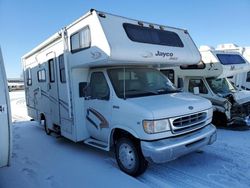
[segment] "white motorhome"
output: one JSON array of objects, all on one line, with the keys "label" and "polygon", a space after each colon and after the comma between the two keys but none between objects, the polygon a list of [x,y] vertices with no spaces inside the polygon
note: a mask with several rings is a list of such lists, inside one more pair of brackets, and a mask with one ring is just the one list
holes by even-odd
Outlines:
[{"label": "white motorhome", "polygon": [[36,120],[40,121],[47,134],[55,132],[75,142],[81,142],[108,151],[114,148],[118,165],[123,171],[133,176],[143,173],[147,166],[148,161],[157,163],[161,163],[169,161],[196,150],[204,145],[211,144],[216,140],[216,128],[211,124],[212,116],[212,105],[208,100],[185,93],[180,93],[162,73],[153,67],[159,64],[168,64],[175,65],[195,63],[200,61],[200,54],[187,31],[180,29],[134,20],[98,11],[92,10],[45,41],[33,50],[22,57],[25,79],[25,86],[28,114]]},{"label": "white motorhome", "polygon": [[208,46],[201,46],[199,50],[202,56],[202,60],[199,64],[189,65],[184,65],[179,67],[167,68],[161,68],[161,71],[170,78],[170,80],[174,83],[180,88],[187,92],[191,92],[199,95],[208,99],[212,102],[214,110],[213,121],[214,124],[220,126],[240,125],[249,126],[250,124],[249,118],[250,108],[250,92],[246,91],[241,91],[237,90],[227,78],[234,75],[249,71],[250,67],[244,58],[239,53],[235,52],[224,52],[213,48]]},{"label": "white motorhome", "polygon": [[[239,47],[238,45],[232,44],[221,44],[217,46],[216,50],[218,50],[228,52],[236,52],[240,53],[248,62],[250,67],[250,47]],[[235,75],[231,78],[230,79],[235,85],[238,89],[241,89],[250,90],[250,72],[248,71],[249,72],[245,72]]]},{"label": "white motorhome", "polygon": [[11,117],[9,100],[9,96],[7,82],[3,59],[1,49],[0,47],[0,94],[1,92],[0,99],[0,148],[0,167],[8,166],[10,164],[11,152]]}]

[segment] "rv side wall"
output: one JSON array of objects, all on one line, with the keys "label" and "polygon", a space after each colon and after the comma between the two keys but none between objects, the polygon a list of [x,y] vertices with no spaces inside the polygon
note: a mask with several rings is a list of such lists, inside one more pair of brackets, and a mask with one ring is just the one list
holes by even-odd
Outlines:
[{"label": "rv side wall", "polygon": [[9,100],[7,84],[6,76],[1,52],[1,48],[0,50],[0,94],[1,92],[0,99],[0,123],[1,121],[0,128],[0,167],[6,166],[10,164],[11,146],[11,121],[10,117]]}]

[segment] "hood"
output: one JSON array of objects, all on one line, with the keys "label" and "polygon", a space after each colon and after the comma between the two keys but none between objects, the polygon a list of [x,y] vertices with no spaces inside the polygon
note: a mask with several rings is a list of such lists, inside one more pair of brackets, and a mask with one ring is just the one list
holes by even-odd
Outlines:
[{"label": "hood", "polygon": [[149,111],[153,114],[154,119],[160,119],[167,118],[189,114],[194,113],[211,108],[212,108],[211,102],[208,100],[204,98],[188,93],[181,92],[181,93],[166,94],[162,95],[149,96],[147,97],[133,98],[126,100],[132,103],[136,106],[143,109],[147,109]]},{"label": "hood", "polygon": [[241,91],[238,91],[234,93],[233,93],[235,101],[240,104],[247,103],[245,102],[250,102],[250,91],[243,90],[239,90]]}]

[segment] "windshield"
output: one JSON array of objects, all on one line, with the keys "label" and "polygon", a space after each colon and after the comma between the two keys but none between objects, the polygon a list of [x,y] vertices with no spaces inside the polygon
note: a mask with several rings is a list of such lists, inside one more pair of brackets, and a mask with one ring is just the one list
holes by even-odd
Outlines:
[{"label": "windshield", "polygon": [[159,71],[155,70],[156,69],[144,68],[113,68],[115,69],[110,69],[108,70],[108,74],[113,86],[116,93],[119,98],[129,98],[147,96],[164,94],[178,92],[178,90],[173,86],[172,82]]},{"label": "windshield", "polygon": [[206,79],[210,87],[214,93],[219,94],[226,94],[231,93],[236,91],[235,87],[231,84],[227,78],[222,78],[218,79],[212,78],[208,78]]}]

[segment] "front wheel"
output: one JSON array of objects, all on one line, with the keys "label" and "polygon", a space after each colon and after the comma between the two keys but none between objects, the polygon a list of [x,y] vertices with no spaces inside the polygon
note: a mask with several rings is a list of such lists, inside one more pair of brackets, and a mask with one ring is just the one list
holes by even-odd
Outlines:
[{"label": "front wheel", "polygon": [[148,164],[141,152],[140,145],[134,141],[128,138],[121,138],[117,141],[116,146],[116,158],[118,165],[119,166],[121,170],[130,175],[135,177],[138,176],[143,173],[146,169]]}]

